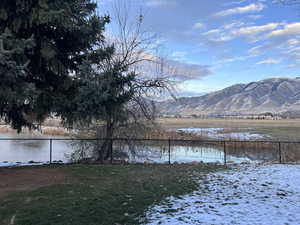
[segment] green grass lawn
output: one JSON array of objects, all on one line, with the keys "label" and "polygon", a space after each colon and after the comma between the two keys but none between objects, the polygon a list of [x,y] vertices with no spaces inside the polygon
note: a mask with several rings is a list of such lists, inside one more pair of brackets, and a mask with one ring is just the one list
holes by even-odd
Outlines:
[{"label": "green grass lawn", "polygon": [[199,187],[194,179],[204,179],[204,174],[226,168],[222,166],[204,165],[73,165],[59,167],[67,173],[71,181],[69,184],[58,184],[28,192],[15,192],[0,200],[0,223],[6,224],[29,225],[94,225],[107,224],[111,225],[118,224],[139,224],[138,219],[143,217],[145,210],[151,205],[158,202],[171,195],[176,196],[186,194],[191,192]]}]

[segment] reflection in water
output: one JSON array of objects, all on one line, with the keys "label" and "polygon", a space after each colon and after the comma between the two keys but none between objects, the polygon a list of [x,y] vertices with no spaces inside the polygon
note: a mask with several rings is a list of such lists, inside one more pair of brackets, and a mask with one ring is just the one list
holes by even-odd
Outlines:
[{"label": "reflection in water", "polygon": [[[31,161],[38,162],[46,162],[50,160],[50,144],[48,140],[0,140],[0,162],[27,162]],[[53,145],[52,160],[55,161],[60,161],[67,162],[66,154],[67,154],[73,151],[69,146],[68,141],[53,141]],[[29,136],[9,134],[0,134],[0,138],[29,138],[27,139],[34,138],[50,138],[52,137],[40,136]]]},{"label": "reflection in water", "polygon": [[[46,162],[50,160],[50,145],[49,140],[0,140],[0,164],[5,161],[10,162],[27,162],[31,161],[38,162]],[[173,143],[170,150],[170,162],[201,162],[224,162],[224,151],[222,147],[214,145],[202,144],[195,145],[189,144],[184,145]],[[167,144],[153,146],[148,143],[141,145],[134,145],[134,152],[128,145],[119,143],[114,143],[114,159],[120,159],[132,162],[152,162],[163,163],[169,161],[169,153]],[[234,145],[227,149],[227,161],[238,163],[242,162],[257,161],[263,161],[274,160],[277,156],[277,152],[265,151],[258,146],[252,148],[248,150],[241,151],[238,147]],[[71,141],[59,140],[53,140],[52,161],[59,161],[68,162],[70,154],[75,150],[74,148],[75,144],[71,145]],[[36,136],[25,136],[0,134],[0,138],[39,138]],[[52,137],[40,136],[42,138],[50,138]]]},{"label": "reflection in water", "polygon": [[[170,154],[170,159],[171,163],[177,162],[181,163],[198,162],[203,162],[207,163],[211,162],[215,162],[224,163],[224,152],[216,147],[193,147],[176,145],[171,147]],[[130,151],[122,149],[129,154],[128,160],[132,162],[153,162],[164,163],[169,161],[169,153],[167,148],[155,147],[144,146],[142,149],[134,154],[130,154]],[[245,157],[239,157],[231,156],[230,161],[237,163],[246,162],[252,161]]]},{"label": "reflection in water", "polygon": [[15,146],[13,146],[11,147],[18,148],[31,148],[40,149],[44,147],[46,143],[44,142],[46,141],[41,141],[25,140],[21,140],[19,141],[10,141],[10,143]]}]

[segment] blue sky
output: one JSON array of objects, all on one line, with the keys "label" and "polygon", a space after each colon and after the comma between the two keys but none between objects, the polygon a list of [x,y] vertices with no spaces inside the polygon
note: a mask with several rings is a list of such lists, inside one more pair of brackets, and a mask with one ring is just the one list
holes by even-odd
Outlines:
[{"label": "blue sky", "polygon": [[[218,90],[237,83],[245,83],[272,77],[293,77],[300,76],[298,72],[300,68],[300,10],[297,6],[286,5],[270,0],[143,0],[122,0],[130,3],[135,10],[142,10],[145,15],[145,27],[159,35],[159,39],[168,58],[185,65],[187,70],[192,69],[194,75],[180,84],[182,94],[193,95],[200,93]],[[114,0],[102,0],[101,9],[106,10],[108,5]]]}]

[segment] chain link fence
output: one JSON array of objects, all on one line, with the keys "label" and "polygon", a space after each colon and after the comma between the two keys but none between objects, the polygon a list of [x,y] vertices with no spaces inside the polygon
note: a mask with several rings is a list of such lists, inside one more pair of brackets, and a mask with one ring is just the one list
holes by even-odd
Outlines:
[{"label": "chain link fence", "polygon": [[0,138],[0,165],[12,163],[49,163],[59,163],[78,162],[84,160],[92,160],[95,156],[95,150],[104,144],[108,146],[110,154],[106,161],[112,163],[190,163],[196,162],[215,163],[224,163],[263,162],[292,163],[300,163],[300,142],[285,142],[263,141],[236,141],[192,140],[170,139],[128,139],[124,138],[106,139],[52,139],[38,138],[34,139],[28,138]]}]

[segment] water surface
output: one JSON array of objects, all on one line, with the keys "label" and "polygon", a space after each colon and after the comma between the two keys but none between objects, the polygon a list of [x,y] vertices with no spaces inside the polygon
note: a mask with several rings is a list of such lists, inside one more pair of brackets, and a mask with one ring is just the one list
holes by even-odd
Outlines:
[{"label": "water surface", "polygon": [[[180,163],[185,162],[215,162],[224,163],[224,152],[222,147],[200,143],[198,145],[190,146],[188,144],[172,143],[170,150],[170,155],[169,152],[167,142],[165,142],[163,146],[152,145],[148,144],[142,145],[136,145],[134,154],[126,144],[120,145],[114,144],[115,159],[123,159],[132,162],[148,162],[165,163],[170,160],[172,163],[176,162]],[[31,161],[48,163],[50,159],[50,144],[49,140],[30,140],[30,138],[40,139],[45,138],[59,138],[59,137],[39,135],[41,136],[34,135],[0,134],[0,138],[28,138],[28,140],[0,140],[0,165],[6,165],[9,163],[13,163],[20,162],[27,163]],[[62,140],[53,140],[52,145],[52,161],[59,161],[66,162],[70,161],[70,154],[75,150],[73,145],[71,145],[72,141]],[[226,156],[227,161],[236,162],[236,163],[262,160],[252,155],[238,154]],[[121,158],[117,156],[117,152],[124,152],[129,157]]]}]

